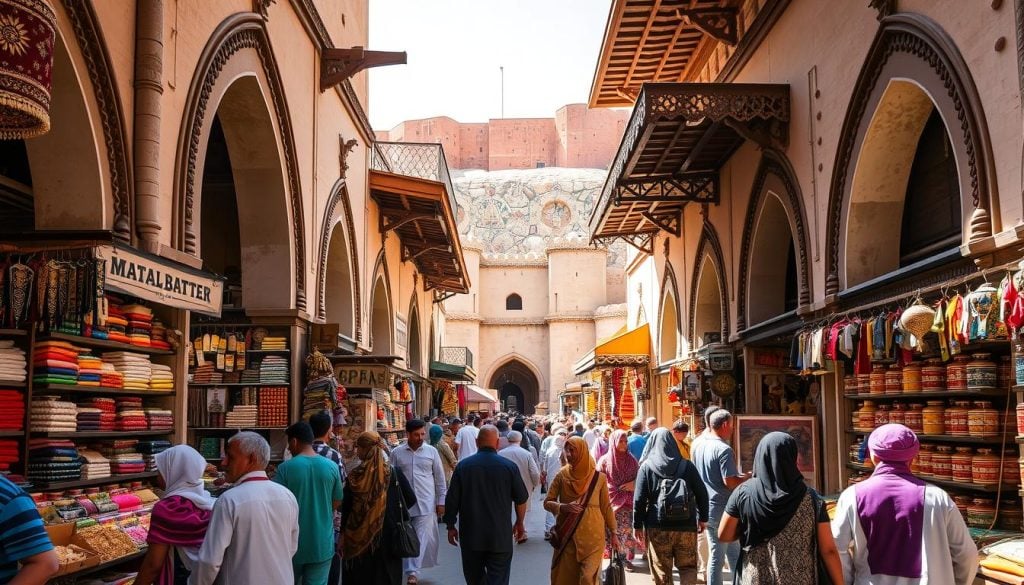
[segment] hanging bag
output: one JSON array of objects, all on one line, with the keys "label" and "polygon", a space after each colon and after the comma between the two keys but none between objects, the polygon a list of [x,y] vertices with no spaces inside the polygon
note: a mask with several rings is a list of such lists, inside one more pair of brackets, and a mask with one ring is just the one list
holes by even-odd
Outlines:
[{"label": "hanging bag", "polygon": [[601,585],[626,585],[625,566],[623,557],[620,553],[615,553],[612,559],[607,567],[601,571],[600,580]]},{"label": "hanging bag", "polygon": [[410,517],[402,490],[397,478],[397,471],[392,467],[392,478],[398,494],[398,501],[400,514],[399,519],[392,528],[390,543],[390,550],[395,557],[404,558],[411,558],[418,557],[420,552],[420,542]]}]

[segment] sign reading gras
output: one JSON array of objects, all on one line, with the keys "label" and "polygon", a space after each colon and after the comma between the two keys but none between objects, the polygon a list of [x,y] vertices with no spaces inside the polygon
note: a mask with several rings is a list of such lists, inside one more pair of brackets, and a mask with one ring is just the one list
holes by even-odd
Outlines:
[{"label": "sign reading gras", "polygon": [[385,389],[389,387],[389,369],[385,366],[363,365],[351,365],[335,364],[334,368],[337,381],[342,385],[348,388],[372,388]]},{"label": "sign reading gras", "polygon": [[214,316],[221,315],[223,282],[212,275],[173,263],[165,259],[122,247],[104,245],[96,247],[94,252],[96,259],[105,260],[106,288],[157,303]]}]

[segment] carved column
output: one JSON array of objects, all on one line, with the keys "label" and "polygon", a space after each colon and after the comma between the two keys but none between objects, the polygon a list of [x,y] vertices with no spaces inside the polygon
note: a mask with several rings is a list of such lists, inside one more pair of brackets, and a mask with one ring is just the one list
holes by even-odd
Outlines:
[{"label": "carved column", "polygon": [[135,194],[136,200],[136,227],[141,249],[154,254],[159,251],[161,226],[160,207],[160,136],[162,84],[163,27],[162,0],[139,0],[136,6],[136,35],[134,81],[134,129],[133,134]]}]

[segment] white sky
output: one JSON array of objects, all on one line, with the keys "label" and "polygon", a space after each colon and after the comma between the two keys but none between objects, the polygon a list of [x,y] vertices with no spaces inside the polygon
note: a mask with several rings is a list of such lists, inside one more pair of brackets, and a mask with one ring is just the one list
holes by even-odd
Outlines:
[{"label": "white sky", "polygon": [[505,117],[553,117],[556,109],[568,103],[587,102],[611,0],[370,0],[369,49],[407,51],[408,64],[369,69],[369,117],[374,129],[387,130],[405,120],[447,115],[461,122],[483,122],[501,115],[501,75],[498,66],[504,66]]}]

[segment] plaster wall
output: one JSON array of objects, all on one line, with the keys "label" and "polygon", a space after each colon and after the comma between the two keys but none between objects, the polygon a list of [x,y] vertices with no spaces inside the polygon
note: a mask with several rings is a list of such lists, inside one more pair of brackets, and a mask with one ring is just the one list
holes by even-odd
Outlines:
[{"label": "plaster wall", "polygon": [[618,332],[626,323],[626,312],[624,303],[615,305],[609,305],[601,308],[596,312],[594,320],[595,326],[595,344],[610,338]]},{"label": "plaster wall", "polygon": [[488,143],[490,151],[488,169],[492,170],[534,168],[538,166],[555,166],[558,147],[558,140],[551,119],[492,119],[489,123]]},{"label": "plaster wall", "polygon": [[581,168],[596,168],[607,169],[613,159],[628,119],[622,115],[625,110],[617,109],[588,109],[585,104],[569,104],[556,111],[555,123],[561,149],[557,150],[555,165],[560,167]]},{"label": "plaster wall", "polygon": [[554,315],[573,312],[590,312],[607,303],[606,277],[605,273],[607,256],[602,249],[559,249],[548,249],[549,274],[548,285],[548,312]]},{"label": "plaster wall", "polygon": [[[542,265],[528,266],[489,266],[485,264],[480,271],[480,283],[479,312],[486,319],[494,318],[503,319],[541,319],[547,314],[548,300],[548,268]],[[513,293],[518,294],[522,299],[522,310],[506,310],[506,298]]]},{"label": "plaster wall", "polygon": [[479,309],[479,297],[481,292],[480,271],[480,265],[481,255],[478,249],[464,246],[463,250],[467,273],[471,284],[469,293],[456,295],[445,301],[444,306],[448,312],[467,313],[477,313]]},{"label": "plaster wall", "polygon": [[566,320],[549,322],[549,338],[551,383],[547,393],[542,390],[540,397],[541,401],[557,402],[558,393],[566,384],[576,380],[573,365],[582,356],[593,350],[596,343],[596,327],[593,320]]}]

